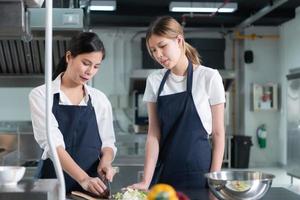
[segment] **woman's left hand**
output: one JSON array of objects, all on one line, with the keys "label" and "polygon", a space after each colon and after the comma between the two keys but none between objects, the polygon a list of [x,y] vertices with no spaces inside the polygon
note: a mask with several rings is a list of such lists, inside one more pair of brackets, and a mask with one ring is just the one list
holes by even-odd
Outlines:
[{"label": "woman's left hand", "polygon": [[100,161],[97,171],[99,175],[103,175],[104,174],[107,179],[111,182],[113,181],[113,178],[116,173],[115,169],[114,169],[110,163],[103,163]]}]

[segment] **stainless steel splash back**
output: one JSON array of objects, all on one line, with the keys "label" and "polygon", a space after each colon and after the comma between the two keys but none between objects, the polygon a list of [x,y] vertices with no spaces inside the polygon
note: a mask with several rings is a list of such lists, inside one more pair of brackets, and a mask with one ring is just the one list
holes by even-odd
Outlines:
[{"label": "stainless steel splash back", "polygon": [[[29,42],[25,42],[20,39],[18,40],[0,40],[0,75],[42,75],[44,72],[44,57],[45,39],[35,39]],[[53,39],[53,66],[57,65],[60,59],[66,51],[69,39]]]}]

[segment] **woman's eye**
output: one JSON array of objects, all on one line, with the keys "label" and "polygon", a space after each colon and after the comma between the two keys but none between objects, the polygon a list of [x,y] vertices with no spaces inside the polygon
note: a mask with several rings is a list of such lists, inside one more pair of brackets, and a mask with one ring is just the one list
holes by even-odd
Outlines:
[{"label": "woman's eye", "polygon": [[84,65],[89,66],[90,64],[86,62],[82,62],[83,64]]}]

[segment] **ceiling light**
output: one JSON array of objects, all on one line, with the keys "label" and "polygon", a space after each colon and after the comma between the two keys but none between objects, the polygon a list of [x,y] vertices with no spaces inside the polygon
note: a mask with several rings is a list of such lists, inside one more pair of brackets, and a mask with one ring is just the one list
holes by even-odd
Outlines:
[{"label": "ceiling light", "polygon": [[93,11],[112,11],[116,10],[116,1],[114,0],[108,0],[104,1],[100,0],[92,0],[90,6],[90,10]]},{"label": "ceiling light", "polygon": [[216,12],[220,12],[227,13],[234,12],[236,9],[237,11],[237,3],[227,3],[223,6],[222,6],[224,3],[203,2],[171,2],[169,6],[169,10],[173,12],[209,12],[207,13]]}]

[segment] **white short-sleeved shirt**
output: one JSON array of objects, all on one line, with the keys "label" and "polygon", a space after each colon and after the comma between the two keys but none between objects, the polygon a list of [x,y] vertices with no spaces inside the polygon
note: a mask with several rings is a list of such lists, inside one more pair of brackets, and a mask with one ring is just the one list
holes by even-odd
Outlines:
[{"label": "white short-sleeved shirt", "polygon": [[[94,108],[100,137],[102,141],[102,148],[109,147],[113,149],[115,156],[117,149],[115,143],[115,135],[113,125],[113,118],[111,105],[105,94],[98,90],[89,86],[85,85],[84,86],[86,97],[80,102],[79,106],[86,106],[88,102],[90,96],[92,100],[91,102]],[[49,145],[47,141],[45,120],[46,116],[45,111],[46,92],[45,85],[41,85],[33,89],[29,94],[29,98],[34,136],[37,142],[44,151],[42,155],[42,159],[46,159],[52,156],[49,149]],[[63,136],[61,132],[58,127],[58,122],[52,112],[51,115],[51,123],[52,121],[51,132],[52,136],[55,147],[60,146],[65,147]],[[59,104],[62,105],[72,105],[72,104],[65,94],[60,90],[61,82],[61,73],[52,83],[52,94],[60,93],[60,97]]]},{"label": "white short-sleeved shirt", "polygon": [[[193,77],[192,94],[197,111],[200,118],[204,127],[208,134],[211,134],[212,130],[212,124],[211,105],[217,105],[215,104],[225,103],[225,93],[222,78],[217,70],[200,65],[194,69],[193,73]],[[146,87],[143,99],[146,102],[156,102],[157,98],[158,90],[164,75],[168,69],[161,69],[157,70],[148,76],[147,80]],[[165,84],[160,96],[172,94],[181,92],[186,91],[187,77],[185,76],[180,76],[176,75],[171,72],[168,77]]]}]

